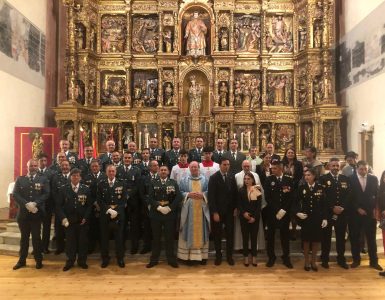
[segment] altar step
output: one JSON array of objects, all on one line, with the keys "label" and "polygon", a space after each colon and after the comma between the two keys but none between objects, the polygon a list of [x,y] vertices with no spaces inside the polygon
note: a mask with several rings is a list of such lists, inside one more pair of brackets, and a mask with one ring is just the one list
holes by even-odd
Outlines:
[{"label": "altar step", "polygon": [[[6,230],[0,233],[0,254],[11,255],[17,256],[19,251],[20,235],[18,226],[16,222],[11,222],[6,224]],[[293,241],[290,241],[291,256],[303,256],[299,232],[297,232],[297,240]],[[382,233],[380,229],[378,229],[376,239],[379,254],[384,252],[382,237]],[[55,248],[55,241],[51,240],[49,248],[52,254],[44,255],[49,259],[59,258],[63,260],[64,254],[57,256],[53,254]],[[335,237],[333,235],[332,239],[331,261],[336,259]],[[280,256],[280,247],[279,232],[277,232],[276,239],[276,243],[275,247],[277,256]],[[346,241],[346,256],[351,257],[350,246],[350,242]],[[112,256],[114,252],[114,241],[110,241],[110,250]],[[126,255],[130,256],[129,252],[130,248],[130,241],[126,241],[126,247],[127,251]],[[214,245],[212,241],[210,241],[210,254],[214,255]],[[260,250],[259,252],[261,257],[266,257],[266,250]],[[98,248],[96,252],[89,257],[99,258]],[[32,240],[30,237],[30,241],[29,254],[32,250]],[[235,255],[241,255],[241,251],[234,251]],[[53,236],[54,230],[52,225],[51,232],[51,237]],[[222,249],[225,249],[225,241],[224,239]]]}]

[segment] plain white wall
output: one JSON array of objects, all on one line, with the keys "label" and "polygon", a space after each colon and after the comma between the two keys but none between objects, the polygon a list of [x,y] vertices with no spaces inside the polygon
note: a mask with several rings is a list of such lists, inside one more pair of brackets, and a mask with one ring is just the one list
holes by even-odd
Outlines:
[{"label": "plain white wall", "polygon": [[[45,90],[23,81],[7,73],[0,71],[1,110],[0,119],[1,138],[0,145],[1,168],[0,177],[0,207],[7,207],[6,194],[9,183],[13,181],[14,159],[14,127],[26,126],[27,127],[44,127],[45,101]],[[6,0],[43,32],[46,32],[46,0]]]},{"label": "plain white wall", "polygon": [[[358,85],[346,90],[345,102],[343,104],[347,106],[348,122],[347,126],[348,138],[348,150],[360,151],[360,145],[359,134],[362,122],[368,122],[369,126],[374,125],[374,142],[373,165],[374,173],[379,177],[385,169],[385,158],[384,160],[385,149],[385,72]],[[346,33],[348,33],[383,2],[385,0],[345,0],[342,8],[343,12],[343,20]]]}]

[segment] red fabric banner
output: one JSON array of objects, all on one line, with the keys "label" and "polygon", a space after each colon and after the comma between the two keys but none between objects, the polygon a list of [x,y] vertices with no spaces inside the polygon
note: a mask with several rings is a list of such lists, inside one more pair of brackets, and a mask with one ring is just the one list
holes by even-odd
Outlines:
[{"label": "red fabric banner", "polygon": [[27,167],[26,165],[29,159],[42,153],[48,154],[48,165],[51,165],[53,157],[59,150],[60,131],[59,128],[20,127],[15,127],[15,136],[14,159],[14,178],[18,177],[27,173]]}]

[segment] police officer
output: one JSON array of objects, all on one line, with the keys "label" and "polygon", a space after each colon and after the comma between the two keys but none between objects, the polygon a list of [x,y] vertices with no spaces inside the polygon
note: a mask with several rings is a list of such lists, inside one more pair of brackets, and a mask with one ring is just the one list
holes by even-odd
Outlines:
[{"label": "police officer", "polygon": [[56,155],[56,159],[52,162],[52,165],[48,168],[52,171],[56,173],[60,173],[61,172],[60,165],[63,160],[67,160],[64,152],[60,152]]},{"label": "police officer", "polygon": [[91,146],[86,146],[84,149],[84,158],[79,160],[78,161],[77,165],[80,170],[81,170],[81,177],[84,178],[90,171],[90,166],[91,162],[93,159],[93,147]]},{"label": "police officer", "polygon": [[[69,183],[70,177],[70,165],[67,160],[63,160],[60,165],[61,172],[54,175],[51,183],[52,195],[55,205],[59,198],[59,191],[61,187]],[[56,248],[55,255],[58,255],[64,252],[65,246],[65,235],[64,228],[61,224],[60,220],[57,215],[55,211],[55,226]]]},{"label": "police officer", "polygon": [[149,147],[150,153],[150,160],[157,160],[159,165],[163,164],[163,163],[165,159],[165,151],[164,149],[158,148],[158,141],[156,137],[152,137],[151,139],[150,137],[150,149]]},{"label": "police officer", "polygon": [[174,238],[175,228],[176,212],[182,197],[176,181],[168,178],[169,172],[167,166],[161,166],[159,173],[159,180],[152,180],[148,199],[148,203],[150,206],[150,217],[153,236],[152,253],[149,262],[146,267],[151,268],[158,264],[161,248],[161,239],[162,231],[164,231],[166,252],[168,264],[174,268],[178,267],[174,250]]},{"label": "police officer", "polygon": [[124,182],[125,186],[127,190],[127,202],[125,223],[124,236],[126,241],[127,233],[127,222],[130,221],[131,245],[131,254],[136,254],[138,251],[138,244],[140,233],[140,204],[138,194],[138,187],[140,179],[141,174],[140,170],[136,167],[132,165],[133,156],[131,152],[126,152],[123,156],[123,164],[117,168],[117,172],[116,177]]},{"label": "police officer", "polygon": [[77,256],[78,265],[83,269],[87,269],[88,267],[87,263],[88,229],[88,221],[91,211],[92,205],[89,188],[85,184],[80,184],[81,176],[81,169],[75,168],[70,171],[70,182],[60,188],[59,193],[59,197],[56,204],[57,216],[62,224],[65,228],[66,244],[66,250],[67,260],[63,269],[63,271],[67,271],[73,267]]},{"label": "police officer", "polygon": [[112,153],[115,149],[115,142],[112,140],[110,140],[106,142],[106,153],[104,153],[99,156],[100,162],[102,166],[102,171],[105,172],[107,166],[111,164],[112,164]]},{"label": "police officer", "polygon": [[99,221],[100,215],[100,208],[97,202],[97,186],[100,181],[108,179],[107,177],[101,170],[100,160],[96,159],[91,161],[90,170],[91,168],[91,172],[82,179],[82,183],[88,186],[90,189],[91,200],[93,204],[88,224],[89,224],[89,234],[88,253],[92,253],[94,251],[97,241],[100,245],[100,219]]},{"label": "police officer", "polygon": [[347,211],[350,201],[351,192],[349,179],[342,174],[339,174],[340,168],[340,162],[338,158],[331,158],[329,162],[329,167],[330,173],[329,173],[320,177],[319,183],[323,186],[327,204],[327,214],[328,226],[322,230],[321,257],[321,266],[325,268],[329,268],[329,255],[331,247],[332,228],[334,225],[336,239],[337,257],[337,264],[341,267],[345,269],[349,268],[346,262],[345,253],[345,236],[347,229]]},{"label": "police officer", "polygon": [[139,186],[139,193],[141,204],[141,217],[143,225],[143,247],[140,254],[145,254],[151,251],[151,245],[152,235],[151,224],[149,216],[149,198],[150,190],[152,185],[152,181],[160,180],[158,173],[159,169],[159,165],[157,160],[152,160],[149,164],[149,172],[146,174],[142,174],[141,179]]},{"label": "police officer", "polygon": [[181,142],[180,138],[176,137],[174,137],[172,141],[172,146],[173,148],[165,153],[165,164],[167,165],[169,170],[172,170],[173,166],[177,165],[179,161],[179,154],[181,143]]},{"label": "police officer", "polygon": [[77,153],[69,151],[70,146],[70,142],[68,140],[62,139],[64,140],[60,140],[59,144],[60,150],[61,153],[62,151],[65,155],[67,160],[69,161],[71,169],[72,168],[77,167],[78,156]]},{"label": "police officer", "polygon": [[19,259],[17,263],[13,268],[15,270],[26,266],[26,259],[28,255],[29,241],[30,235],[32,235],[32,241],[34,257],[36,262],[36,269],[41,269],[43,265],[42,266],[41,235],[40,237],[41,224],[44,213],[45,203],[49,196],[49,185],[47,177],[37,175],[38,167],[38,160],[32,159],[27,162],[28,174],[25,176],[21,176],[17,178],[13,192],[15,200],[19,207],[17,219],[18,224],[21,234],[20,244]]},{"label": "police officer", "polygon": [[267,247],[268,261],[266,264],[267,267],[273,267],[276,259],[274,248],[275,242],[275,233],[276,229],[280,229],[280,237],[282,248],[282,260],[284,265],[288,268],[293,268],[289,255],[290,250],[289,247],[289,227],[293,193],[293,181],[291,177],[283,174],[281,162],[276,160],[271,163],[271,170],[273,175],[270,176],[266,179],[264,188],[265,194],[265,198],[267,202]]},{"label": "police officer", "polygon": [[102,260],[101,267],[105,269],[108,265],[110,260],[109,253],[109,242],[110,230],[113,231],[115,242],[115,248],[118,266],[122,268],[125,268],[124,257],[124,234],[125,210],[127,197],[127,193],[124,181],[120,180],[116,178],[116,167],[110,164],[106,169],[107,179],[100,181],[97,188],[97,202],[100,208],[101,256]]},{"label": "police officer", "polygon": [[[51,192],[52,192],[50,188],[50,193],[48,198],[45,203],[45,213],[43,218],[42,227],[43,225],[42,234],[42,249],[44,254],[49,254],[49,247],[51,227],[52,216],[54,213],[55,208],[55,204]],[[39,155],[38,160],[39,167],[38,171],[38,175],[43,176],[47,178],[49,184],[51,184],[53,177],[56,173],[55,171],[47,167],[47,162],[48,156],[44,153]]]}]

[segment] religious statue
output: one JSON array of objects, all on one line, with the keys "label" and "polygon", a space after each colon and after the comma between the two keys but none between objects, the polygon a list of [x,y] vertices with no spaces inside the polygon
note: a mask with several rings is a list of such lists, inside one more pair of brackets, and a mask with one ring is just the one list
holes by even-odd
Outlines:
[{"label": "religious statue", "polygon": [[132,129],[128,127],[126,127],[123,136],[123,147],[124,149],[128,149],[128,144],[133,141],[133,136]]},{"label": "religious statue", "polygon": [[251,99],[251,92],[249,84],[249,82],[244,82],[242,87],[242,91],[243,103],[242,102],[243,107],[248,108],[250,107]]},{"label": "religious statue", "polygon": [[144,148],[149,148],[150,133],[147,125],[146,124],[143,130],[143,140],[144,140],[143,142]]},{"label": "religious statue", "polygon": [[84,36],[84,31],[82,27],[82,25],[77,25],[75,31],[75,45],[76,49],[80,50],[85,49]]},{"label": "religious statue", "polygon": [[306,105],[307,101],[307,94],[308,96],[306,85],[306,77],[301,77],[299,80],[298,85],[298,89],[295,90],[298,92],[298,107],[302,107]]},{"label": "religious statue", "polygon": [[97,35],[96,31],[94,27],[91,27],[91,29],[89,41],[89,47],[92,51],[96,52],[96,48],[97,48],[96,44],[97,40]]},{"label": "religious statue", "polygon": [[303,148],[309,147],[313,146],[313,130],[311,125],[310,124],[306,124],[304,130],[304,143]]},{"label": "religious statue", "polygon": [[277,150],[283,152],[287,149],[293,147],[294,147],[295,130],[295,126],[290,124],[291,125],[285,124],[278,124],[275,133],[275,137],[276,144],[275,142],[276,148]]},{"label": "religious statue", "polygon": [[174,105],[173,98],[173,88],[171,84],[171,83],[167,82],[165,87],[164,90],[164,105],[167,106],[172,106]]},{"label": "religious statue", "polygon": [[302,28],[299,32],[299,51],[301,51],[305,50],[306,46],[307,36],[307,32],[305,28]]},{"label": "religious statue", "polygon": [[268,33],[267,38],[267,48],[271,54],[273,52],[278,53],[285,53],[293,51],[293,38],[292,33],[289,27],[286,23],[282,15],[273,16],[271,23],[271,32]]},{"label": "religious statue", "polygon": [[269,88],[268,103],[271,105],[284,105],[288,104],[286,100],[286,90],[285,88],[289,79],[287,75],[274,75],[269,78],[268,87]]},{"label": "religious statue", "polygon": [[260,129],[259,141],[260,147],[260,151],[265,151],[266,145],[268,144],[270,136],[270,129],[266,127],[264,127]]},{"label": "religious statue", "polygon": [[220,127],[219,130],[218,134],[218,138],[223,140],[223,142],[226,149],[227,147],[228,140],[229,136],[229,133],[228,128],[224,127]]},{"label": "religious statue", "polygon": [[43,153],[44,141],[41,135],[37,132],[35,133],[34,134],[34,138],[32,144],[32,155],[33,159],[38,159],[39,155]]},{"label": "religious statue", "polygon": [[314,48],[321,48],[322,42],[322,37],[323,31],[321,25],[316,25],[314,31]]},{"label": "religious statue", "polygon": [[171,53],[172,51],[172,31],[168,29],[163,34],[163,40],[165,48],[165,52],[167,53]]},{"label": "religious statue", "polygon": [[323,143],[324,149],[334,149],[334,128],[332,123],[330,122],[325,122],[323,126]]},{"label": "religious statue", "polygon": [[229,50],[229,35],[228,30],[227,28],[223,28],[221,29],[220,38],[220,49],[221,51],[225,51]]},{"label": "religious statue", "polygon": [[65,133],[64,134],[64,135],[70,144],[70,149],[74,148],[73,147],[74,141],[74,128],[72,127],[68,127]]},{"label": "religious statue", "polygon": [[132,50],[137,53],[141,53],[148,54],[155,53],[158,49],[159,40],[158,35],[158,20],[151,18],[144,18],[140,17],[138,18],[134,18],[133,22],[132,45]]},{"label": "religious statue", "polygon": [[154,83],[151,83],[149,86],[149,94],[148,99],[149,99],[147,103],[146,102],[146,106],[151,107],[156,107],[157,105],[157,88]]},{"label": "religious statue", "polygon": [[241,133],[241,151],[247,151],[249,150],[251,146],[252,130],[248,127],[242,132]]},{"label": "religious statue", "polygon": [[316,104],[322,102],[323,98],[323,89],[324,91],[323,85],[322,78],[323,77],[319,76],[315,78],[313,82],[313,103]]},{"label": "religious statue", "polygon": [[219,90],[219,102],[221,107],[225,107],[227,102],[228,90],[228,86],[227,88],[226,82],[223,82],[222,80]]},{"label": "religious statue", "polygon": [[83,129],[83,137],[84,145],[91,145],[91,132],[90,125],[87,123],[83,123],[82,127]]},{"label": "religious statue", "polygon": [[251,107],[252,109],[256,109],[259,107],[260,103],[260,99],[261,95],[260,90],[260,84],[261,82],[259,78],[255,77],[254,76],[251,80],[251,88],[250,86],[251,92]]},{"label": "religious statue", "polygon": [[171,150],[171,139],[169,135],[167,134],[166,134],[163,139],[163,146],[166,151]]},{"label": "religious statue", "polygon": [[116,106],[120,106],[124,104],[125,100],[126,88],[125,79],[120,77],[111,77],[106,81],[105,81],[101,96],[101,104],[103,105]]},{"label": "religious statue", "polygon": [[242,106],[242,94],[241,83],[239,79],[238,78],[235,82],[234,87],[234,94],[235,106]]},{"label": "religious statue", "polygon": [[187,24],[185,31],[185,39],[187,39],[186,48],[187,55],[196,56],[206,55],[206,40],[207,28],[205,24],[199,17],[199,12],[195,11],[191,20]]},{"label": "religious statue", "polygon": [[192,116],[198,116],[200,115],[201,103],[201,99],[203,91],[203,90],[202,86],[198,83],[196,81],[195,75],[190,76],[190,86],[188,91],[188,95],[190,104],[190,109],[189,114]]}]

